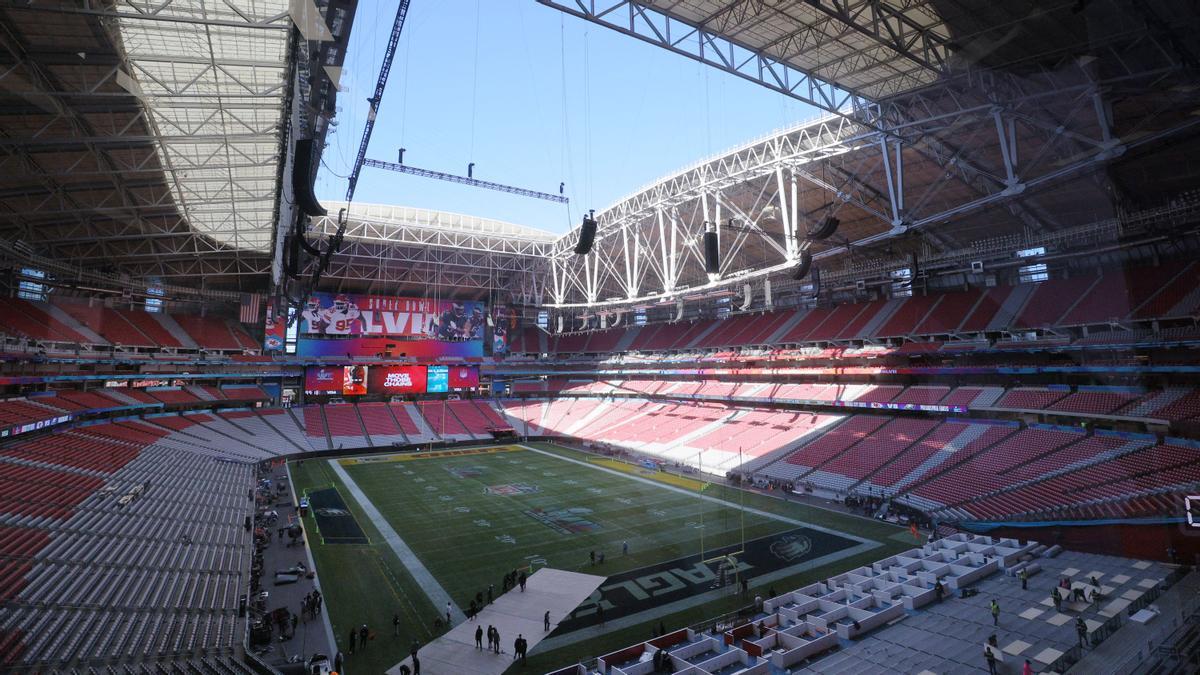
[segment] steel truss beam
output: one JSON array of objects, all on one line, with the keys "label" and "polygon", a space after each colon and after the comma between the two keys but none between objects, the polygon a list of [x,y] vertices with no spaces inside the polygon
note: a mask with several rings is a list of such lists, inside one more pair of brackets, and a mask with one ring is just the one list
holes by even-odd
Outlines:
[{"label": "steel truss beam", "polygon": [[135,21],[151,21],[186,24],[206,27],[274,31],[288,31],[292,26],[287,12],[259,19],[254,19],[247,15],[251,12],[236,9],[233,3],[223,3],[233,11],[224,13],[234,18],[224,19],[211,19],[189,13],[175,14],[169,10],[172,3],[168,0],[148,9],[145,3],[123,0],[116,5],[125,6],[127,10],[103,10],[80,7],[46,5],[35,3],[21,9],[27,11],[93,16],[114,21],[122,20]]},{"label": "steel truss beam", "polygon": [[491,182],[433,170],[419,168],[407,165],[371,159],[365,159],[362,165],[400,173],[439,180],[527,197],[540,199],[565,204],[570,201],[567,197],[509,185]]},{"label": "steel truss beam", "polygon": [[[550,256],[556,239],[555,235],[530,230],[504,222],[425,209],[372,205],[354,204],[347,214],[345,236],[347,240],[353,239],[397,245],[446,249],[458,249],[510,256],[530,257],[544,259]],[[312,235],[317,237],[332,236],[338,229],[337,217],[325,216],[313,220]],[[330,212],[343,209],[344,203],[330,203]]]},{"label": "steel truss beam", "polygon": [[[832,191],[842,201],[878,218],[877,231],[848,242],[857,247],[876,244],[909,231],[934,226],[993,205],[1008,206],[1016,218],[1038,231],[1061,227],[1022,200],[1022,195],[1067,178],[1085,175],[1104,167],[1109,159],[1135,147],[1159,142],[1200,126],[1200,117],[1183,117],[1169,127],[1123,139],[1107,138],[1092,125],[1081,125],[1071,132],[1084,138],[1087,151],[1054,162],[1016,162],[1018,145],[1008,112],[961,117],[952,128],[961,143],[953,147],[933,131],[942,123],[935,120],[924,134],[909,137],[865,131],[837,143],[842,147],[853,146],[866,169],[851,171],[842,187],[817,179],[809,158],[785,153],[764,156],[761,146],[740,150],[663,181],[597,215],[600,229],[593,252],[581,259],[571,251],[572,235],[554,245],[552,307],[588,310],[693,296],[739,285],[749,279],[785,270],[796,261],[795,234],[801,227],[795,220],[795,178]],[[722,240],[722,279],[704,281],[699,232],[703,222],[719,222],[724,233],[728,216],[737,218],[738,231]],[[776,204],[783,222],[785,251],[761,230],[759,218],[765,205]],[[973,193],[949,202],[932,198],[947,180],[960,180]],[[918,170],[937,178],[918,191],[907,186],[905,154]],[[747,245],[761,240],[764,252],[741,270],[730,264]],[[761,192],[750,209],[727,194],[741,194],[757,184]],[[824,152],[820,160],[829,163],[852,158],[847,152]],[[840,246],[815,253],[818,260],[845,254]],[[1025,133],[1023,143],[1055,143],[1057,138],[1042,138]],[[640,276],[634,274],[626,259],[639,260]],[[882,210],[874,208],[880,192],[887,203]],[[1023,101],[1011,102],[1012,110],[1023,110]],[[1036,148],[1022,148],[1020,152],[1038,156]],[[872,195],[872,184],[883,187]]]},{"label": "steel truss beam", "polygon": [[832,114],[845,115],[862,124],[874,125],[879,117],[880,109],[876,103],[855,92],[849,92],[778,59],[730,38],[711,28],[687,21],[645,3],[634,0],[537,0],[541,4],[649,43],[774,90]]},{"label": "steel truss beam", "polygon": [[[597,242],[616,235],[620,228],[664,209],[669,209],[699,198],[703,194],[719,191],[743,183],[750,178],[774,173],[778,167],[798,167],[830,157],[850,152],[870,142],[875,136],[874,132],[844,118],[833,116],[803,124],[764,140],[754,142],[725,155],[711,159],[656,183],[620,201],[612,207],[597,214],[597,220],[602,221],[597,236]],[[575,239],[569,235],[556,242],[554,252],[555,256],[564,256],[572,251]]]},{"label": "steel truss beam", "polygon": [[[1200,123],[1193,115],[1150,133],[1141,132],[1146,123],[1137,121],[1124,139],[1114,137],[1106,106],[1094,105],[1102,118],[1098,130],[1094,119],[1045,122],[1047,106],[1091,107],[1102,91],[1106,99],[1172,90],[1171,109],[1188,110],[1197,103],[1193,89],[1170,88],[1183,67],[1159,34],[1133,27],[1093,46],[1088,60],[1064,53],[1057,62],[1031,63],[1019,75],[978,69],[955,62],[937,33],[899,22],[897,10],[875,1],[809,0],[833,22],[862,34],[941,78],[933,84],[877,103],[870,118],[835,110],[840,115],[803,128],[798,143],[785,135],[712,159],[644,189],[598,214],[599,232],[593,253],[580,260],[571,252],[577,234],[570,233],[555,245],[551,284],[552,307],[594,308],[660,300],[734,287],[746,277],[796,260],[798,233],[794,181],[803,180],[836,195],[833,213],[849,204],[878,219],[878,232],[847,243],[865,246],[999,204],[1027,226],[1040,231],[1062,227],[1022,194],[1067,178],[1089,174],[1128,149],[1181,134]],[[735,2],[698,25],[688,25],[636,1],[538,0],[543,4],[680,53],[682,40],[696,39],[697,50],[689,56],[747,78],[712,54],[702,55],[710,34],[745,29],[750,16],[782,11],[786,7],[758,1]],[[735,236],[722,239],[722,280],[702,282],[699,232],[721,206],[742,221]],[[777,204],[784,229],[782,257],[775,236],[765,237],[754,214],[765,204]],[[756,235],[769,253],[754,267],[731,272],[731,259]],[[959,182],[972,192],[949,203],[935,197],[948,180]],[[813,35],[794,36],[812,46],[838,37],[829,27],[813,26]],[[852,156],[857,166],[828,181],[814,166],[849,165]],[[1084,149],[1065,158],[1052,151],[1066,137]],[[759,189],[753,209],[724,195]],[[906,174],[912,171],[935,178],[918,190],[908,186]],[[822,250],[817,259],[840,255],[849,247]],[[955,243],[930,235],[944,249]],[[826,102],[796,97],[829,110]],[[1146,117],[1158,117],[1166,103]],[[779,92],[778,83],[761,82]]]}]

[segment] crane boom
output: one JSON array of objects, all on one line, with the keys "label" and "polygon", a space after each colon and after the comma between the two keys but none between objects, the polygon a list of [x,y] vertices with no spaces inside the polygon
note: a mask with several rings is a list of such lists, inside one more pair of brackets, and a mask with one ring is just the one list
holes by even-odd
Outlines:
[{"label": "crane boom", "polygon": [[410,0],[399,0],[396,14],[373,95],[368,101],[370,108],[354,165],[348,183],[345,201],[348,203],[352,201],[361,170],[364,164],[377,113],[384,93],[410,3]]}]

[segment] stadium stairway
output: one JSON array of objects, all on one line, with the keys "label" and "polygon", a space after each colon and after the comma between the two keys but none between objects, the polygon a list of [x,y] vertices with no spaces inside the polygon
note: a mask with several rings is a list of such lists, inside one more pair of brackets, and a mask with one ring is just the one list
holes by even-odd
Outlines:
[{"label": "stadium stairway", "polygon": [[84,338],[91,344],[108,345],[109,342],[83,323],[54,303],[39,303],[38,307],[50,315],[52,319],[65,326],[75,333]]},{"label": "stadium stairway", "polygon": [[275,431],[279,436],[287,440],[300,452],[311,452],[315,449],[307,440],[303,427],[299,425],[295,417],[290,414],[287,409],[254,410],[262,421]]},{"label": "stadium stairway", "polygon": [[496,399],[485,404],[491,406],[498,416],[520,436],[526,436],[531,435],[524,421],[510,414],[500,400]]},{"label": "stadium stairway", "polygon": [[[285,409],[286,416],[298,427],[305,442],[314,450],[328,450],[333,447],[329,438],[323,415],[321,414],[319,406],[307,406],[302,408],[292,407]],[[316,407],[316,412],[310,417],[307,408]]]},{"label": "stadium stairway", "polygon": [[[949,505],[953,507],[963,507],[974,515],[973,504],[986,504],[1007,501],[1005,497],[1073,472],[1127,455],[1153,446],[1154,442],[1152,437],[1146,440],[1122,442],[1115,439],[1098,453],[1039,474],[1033,478],[996,490],[990,490],[954,504]],[[1104,437],[1088,437],[1088,441],[1098,440]],[[1012,513],[1021,513],[1020,509]]]},{"label": "stadium stairway", "polygon": [[730,408],[728,412],[709,422],[692,430],[662,446],[655,454],[666,456],[680,453],[672,451],[678,450],[686,454],[698,455],[699,465],[711,473],[717,473],[733,467],[726,466],[727,461],[721,460],[706,461],[706,454],[710,455],[714,454],[712,448],[702,447],[689,447],[688,442],[700,438],[717,430],[743,413],[743,411],[735,408]]},{"label": "stadium stairway", "polygon": [[488,421],[470,400],[461,399],[456,401],[447,401],[444,406],[447,413],[475,440],[489,440],[493,437],[485,429],[490,425]]},{"label": "stadium stairway", "polygon": [[[1006,475],[1019,471],[1023,468],[1035,467],[1024,473],[1024,479],[994,490],[985,490],[966,499],[948,504],[948,507],[958,507],[983,502],[999,496],[1009,494],[1067,473],[1143,449],[1153,444],[1153,441],[1138,440],[1128,441],[1114,437],[1090,436],[1044,454],[1033,460],[1020,464],[1005,472]],[[1060,458],[1050,457],[1062,451],[1075,451],[1076,456],[1073,461],[1062,463]],[[1055,468],[1042,468],[1048,459],[1050,463],[1059,463]]]},{"label": "stadium stairway", "polygon": [[630,330],[625,330],[620,339],[616,342],[612,351],[616,353],[622,353],[628,351],[630,345],[634,340],[640,331],[641,327],[635,327]]},{"label": "stadium stairway", "polygon": [[355,404],[357,413],[362,425],[363,432],[368,442],[373,446],[386,446],[398,442],[403,444],[408,442],[407,437],[391,412],[388,404],[381,402]]},{"label": "stadium stairway", "polygon": [[475,436],[460,422],[451,409],[449,401],[444,400],[440,401],[419,401],[416,406],[429,424],[436,437],[450,441],[464,441],[475,440]]},{"label": "stadium stairway", "polygon": [[204,401],[215,401],[220,400],[204,387],[190,386],[183,388],[197,398]]},{"label": "stadium stairway", "polygon": [[470,403],[475,407],[488,423],[489,427],[500,428],[510,425],[499,412],[493,401],[482,401],[479,399],[470,399]]},{"label": "stadium stairway", "polygon": [[271,456],[290,454],[294,450],[274,430],[269,427],[250,410],[213,414],[188,415],[188,418],[213,435],[214,440],[226,439],[226,442],[239,442],[258,449]]},{"label": "stadium stairway", "polygon": [[[575,435],[583,429],[589,426],[592,422],[601,417],[609,410],[610,406],[614,405],[613,399],[600,399],[600,402],[589,410],[568,427],[560,431],[565,435]],[[572,408],[576,405],[587,405],[587,400],[581,400],[573,403]]]},{"label": "stadium stairway", "polygon": [[145,405],[140,401],[132,397],[125,393],[119,388],[110,388],[105,391],[105,395],[119,402],[129,406],[136,406]]},{"label": "stadium stairway", "polygon": [[161,313],[149,313],[149,316],[156,322],[179,343],[182,347],[190,349],[199,349],[200,346],[184,328],[177,323],[169,314],[165,314]]},{"label": "stadium stairway", "polygon": [[911,493],[928,501],[942,505],[944,511],[959,519],[969,519],[972,515],[960,507],[950,507],[945,505],[962,503],[961,495],[968,493],[972,486],[988,481],[1006,486],[1012,482],[1013,473],[1022,466],[1048,456],[1087,437],[1073,430],[1038,425],[1020,429],[989,447],[986,452],[980,451],[913,487]]},{"label": "stadium stairway", "polygon": [[[921,477],[929,473],[951,456],[977,439],[988,429],[986,425],[968,423],[963,425],[963,430],[950,441],[894,484],[891,488],[895,490],[903,489]],[[944,424],[959,424],[951,421]]]},{"label": "stadium stairway", "polygon": [[[853,493],[857,489],[864,489],[869,491],[872,486],[870,482],[871,478],[879,474],[896,462],[903,460],[910,452],[918,449],[927,439],[938,431],[940,425],[935,422],[930,424],[920,435],[910,439],[903,435],[903,431],[892,433],[891,427],[895,425],[906,425],[910,427],[923,421],[903,418],[896,418],[882,427],[872,436],[874,444],[881,441],[880,435],[886,436],[885,441],[892,447],[897,449],[887,451],[890,455],[871,469],[861,478],[851,484],[847,490]],[[902,447],[897,447],[902,443],[907,443]],[[876,487],[876,493],[880,490]]]},{"label": "stadium stairway", "polygon": [[1124,408],[1118,410],[1118,414],[1137,417],[1150,417],[1154,412],[1168,407],[1188,395],[1191,390],[1184,388],[1171,388],[1159,392],[1148,394],[1141,399],[1130,404]]},{"label": "stadium stairway", "polygon": [[281,448],[281,443],[271,443],[274,438],[251,434],[235,425],[230,420],[215,416],[215,414],[196,414],[196,416],[187,416],[196,424],[185,430],[189,434],[196,436],[217,447],[234,447],[238,444],[256,449],[262,456],[251,455],[250,459],[256,460],[292,453],[289,448]]},{"label": "stadium stairway", "polygon": [[744,466],[743,471],[750,474],[759,473],[770,475],[769,468],[821,435],[831,432],[846,420],[848,416],[841,417],[833,415],[827,415],[832,420],[828,423],[814,428],[800,437],[753,459]]},{"label": "stadium stairway", "polygon": [[965,462],[1005,441],[1019,428],[1015,424],[1011,426],[1001,425],[976,425],[983,427],[982,432],[948,455],[929,472],[910,481],[897,496],[896,500],[926,511],[931,511],[944,507],[943,503],[913,493],[928,483],[939,478]]},{"label": "stadium stairway", "polygon": [[[410,440],[417,443],[427,443],[437,440],[439,437],[418,409],[414,403],[406,402],[401,404],[404,412],[408,417],[418,432],[415,436],[410,434]],[[398,418],[400,413],[396,413]]]},{"label": "stadium stairway", "polygon": [[[325,422],[325,429],[332,448],[348,448],[367,447],[371,445],[367,437],[356,407],[351,403],[320,405],[320,412]],[[311,414],[312,408],[306,408],[306,415]]]}]

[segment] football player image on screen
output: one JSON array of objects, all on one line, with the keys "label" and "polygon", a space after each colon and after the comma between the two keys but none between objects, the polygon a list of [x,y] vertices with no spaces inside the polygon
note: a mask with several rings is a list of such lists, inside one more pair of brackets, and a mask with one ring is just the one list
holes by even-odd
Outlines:
[{"label": "football player image on screen", "polygon": [[465,332],[465,339],[479,339],[483,337],[486,323],[486,318],[483,309],[481,305],[476,304],[472,308]]},{"label": "football player image on screen", "polygon": [[504,354],[507,349],[507,332],[504,326],[498,323],[494,328],[492,337],[493,343],[493,353],[498,354]]},{"label": "football player image on screen", "polygon": [[308,333],[321,333],[325,321],[324,312],[321,306],[320,299],[314,296],[309,298],[304,307],[301,313],[301,317],[304,321],[301,332]]},{"label": "football player image on screen", "polygon": [[362,314],[356,305],[350,301],[346,295],[340,294],[335,299],[332,307],[322,311],[322,317],[325,322],[325,334],[332,335],[347,335],[360,332],[357,325]]},{"label": "football player image on screen", "polygon": [[365,395],[367,392],[367,370],[364,366],[358,365],[345,367],[342,392],[345,395]]},{"label": "football player image on screen", "polygon": [[435,337],[442,340],[465,340],[468,319],[464,305],[460,302],[453,302],[451,308],[442,313],[438,320]]}]

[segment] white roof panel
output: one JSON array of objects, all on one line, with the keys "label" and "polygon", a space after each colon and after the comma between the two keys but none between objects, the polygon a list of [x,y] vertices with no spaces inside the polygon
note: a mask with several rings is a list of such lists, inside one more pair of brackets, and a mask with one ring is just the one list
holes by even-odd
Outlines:
[{"label": "white roof panel", "polygon": [[120,18],[118,24],[124,49],[150,116],[161,162],[170,170],[172,195],[193,229],[227,245],[263,252],[268,252],[272,233],[283,121],[288,34],[287,0],[176,0],[170,3],[133,1],[125,5],[159,19]]}]

